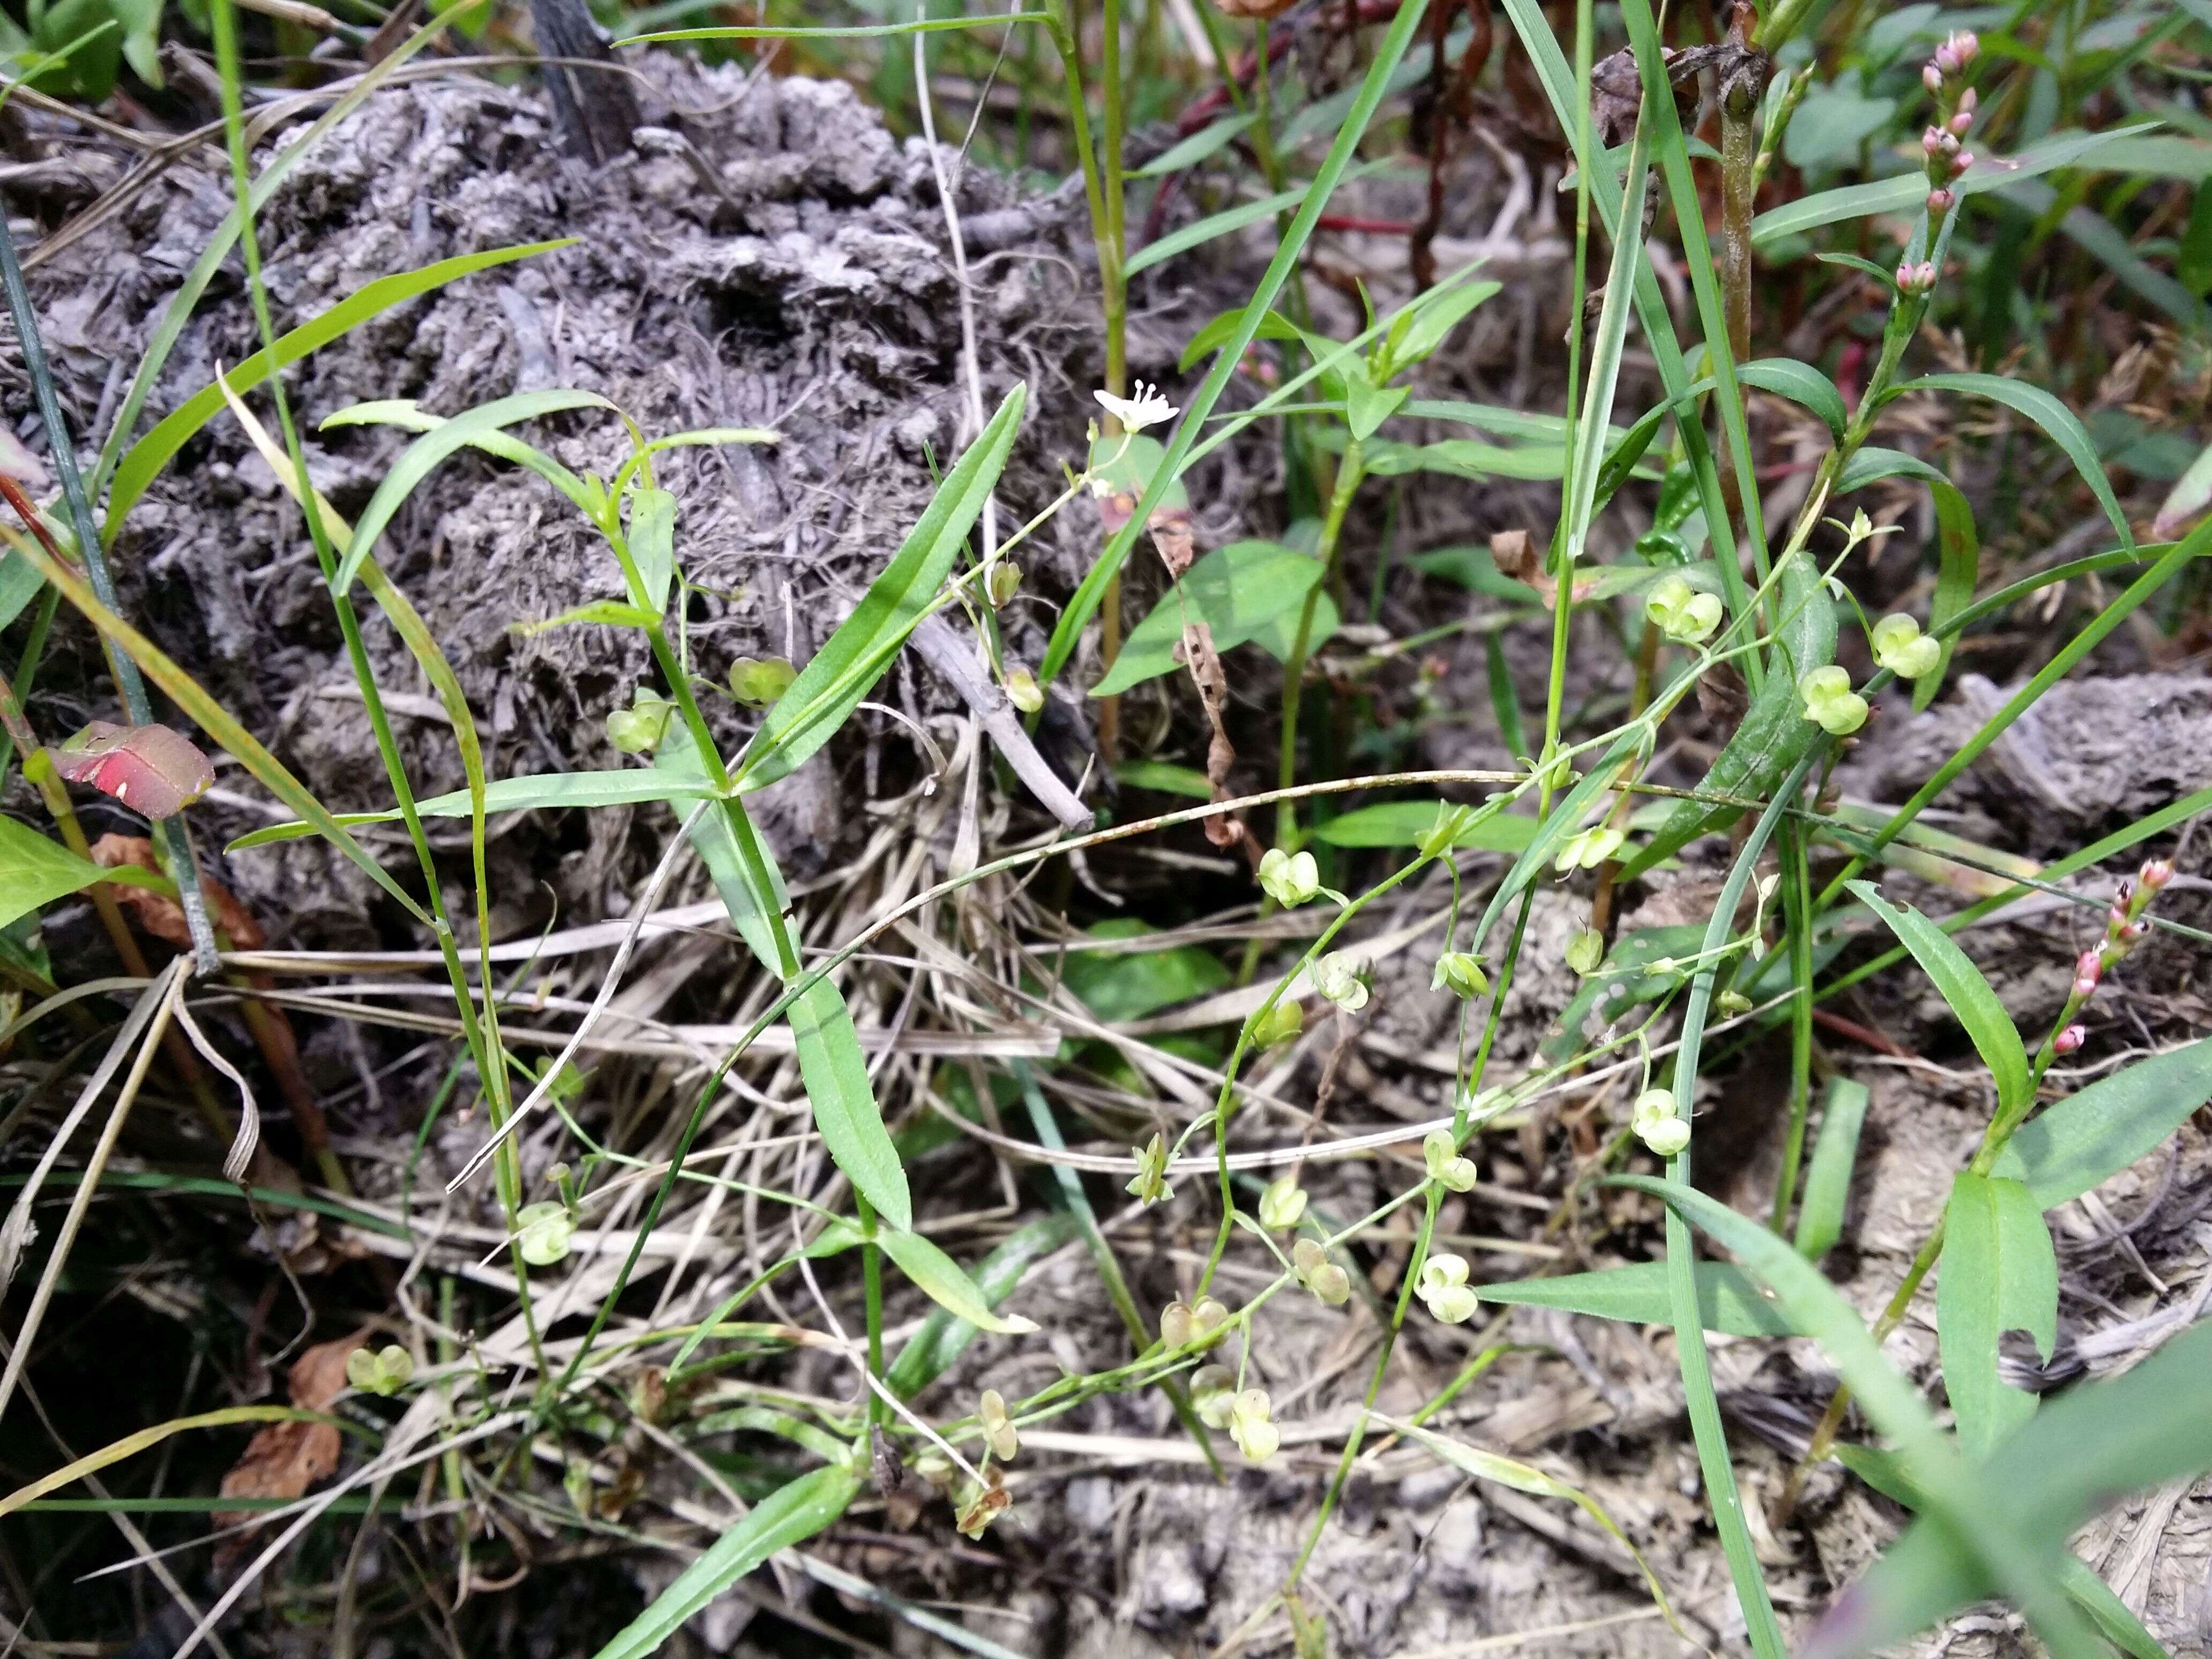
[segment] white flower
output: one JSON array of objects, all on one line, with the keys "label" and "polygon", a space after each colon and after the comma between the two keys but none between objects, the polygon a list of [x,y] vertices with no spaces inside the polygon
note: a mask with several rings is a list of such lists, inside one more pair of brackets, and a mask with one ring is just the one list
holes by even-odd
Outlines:
[{"label": "white flower", "polygon": [[1677,1103],[1673,1091],[1661,1086],[1645,1090],[1637,1099],[1632,1111],[1632,1129],[1656,1155],[1669,1158],[1680,1153],[1690,1141],[1690,1125],[1677,1114]]},{"label": "white flower", "polygon": [[1476,1293],[1468,1286],[1469,1267],[1465,1259],[1455,1255],[1441,1254],[1429,1257],[1423,1266],[1416,1291],[1434,1316],[1444,1323],[1462,1323],[1472,1318],[1480,1306]]},{"label": "white flower", "polygon": [[1312,853],[1302,851],[1293,854],[1276,847],[1264,853],[1256,876],[1265,893],[1285,909],[1296,908],[1315,897],[1320,890],[1318,865]]},{"label": "white flower", "polygon": [[1322,996],[1346,1013],[1357,1013],[1367,1005],[1371,993],[1359,965],[1346,952],[1328,952],[1313,963],[1312,980]]},{"label": "white flower", "polygon": [[1266,1390],[1250,1388],[1237,1395],[1230,1408],[1230,1433],[1245,1458],[1252,1463],[1265,1463],[1279,1447],[1282,1434],[1271,1419],[1271,1401]]},{"label": "white flower", "polygon": [[1176,407],[1169,404],[1158,387],[1140,380],[1135,383],[1132,398],[1121,398],[1102,389],[1094,392],[1095,399],[1119,422],[1125,433],[1134,434],[1146,428],[1171,420],[1179,412]]}]

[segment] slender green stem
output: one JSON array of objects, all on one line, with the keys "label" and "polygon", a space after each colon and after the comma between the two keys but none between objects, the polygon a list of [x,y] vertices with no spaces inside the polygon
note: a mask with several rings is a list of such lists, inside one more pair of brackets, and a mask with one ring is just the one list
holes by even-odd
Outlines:
[{"label": "slender green stem", "polygon": [[[1341,531],[1347,509],[1364,475],[1364,449],[1358,440],[1348,438],[1324,521],[1317,556],[1325,568],[1322,578],[1308,590],[1284,666],[1283,709],[1277,786],[1286,790],[1295,782],[1300,706],[1306,666],[1319,600],[1324,587],[1332,584],[1340,566]],[[1276,845],[1286,848],[1295,846],[1297,830],[1295,805],[1286,798],[1278,807]]]},{"label": "slender green stem", "polygon": [[1784,825],[1780,833],[1781,856],[1784,869],[1784,911],[1795,991],[1792,1007],[1792,1055],[1790,1117],[1771,1218],[1774,1231],[1783,1233],[1796,1195],[1809,1112],[1813,1012],[1812,899],[1805,835],[1793,821]]}]

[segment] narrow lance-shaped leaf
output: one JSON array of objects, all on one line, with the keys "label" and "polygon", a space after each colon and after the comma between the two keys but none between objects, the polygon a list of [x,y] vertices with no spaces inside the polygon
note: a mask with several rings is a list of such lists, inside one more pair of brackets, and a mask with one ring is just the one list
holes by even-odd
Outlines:
[{"label": "narrow lance-shaped leaf", "polygon": [[1839,1076],[1831,1082],[1808,1173],[1794,1241],[1799,1253],[1817,1263],[1841,1237],[1858,1146],[1870,1095],[1865,1085]]},{"label": "narrow lance-shaped leaf", "polygon": [[4,927],[46,904],[109,878],[112,874],[14,818],[0,813],[0,927]]},{"label": "narrow lance-shaped leaf", "polygon": [[2087,1086],[2043,1112],[2014,1133],[1995,1164],[1993,1174],[2021,1182],[2039,1208],[2048,1209],[2077,1198],[2154,1151],[2212,1097],[2212,1038],[2143,1060]]},{"label": "narrow lance-shaped leaf", "polygon": [[1909,949],[1961,1024],[1994,1078],[2002,1109],[2011,1111],[2025,1108],[2032,1088],[2027,1057],[2015,1026],[1979,969],[1948,935],[1914,908],[1892,906],[1869,883],[1853,881],[1849,890],[1869,907]]},{"label": "narrow lance-shaped leaf", "polygon": [[855,608],[778,699],[733,770],[747,790],[761,788],[793,771],[832,737],[884,672],[936,598],[1008,459],[1025,407],[1026,386],[1018,383],[939,486],[915,526]]},{"label": "narrow lance-shaped leaf", "polygon": [[1003,1334],[1024,1334],[1038,1329],[1035,1322],[1020,1316],[1000,1316],[961,1267],[939,1247],[919,1233],[895,1229],[879,1229],[877,1242],[908,1276],[942,1308],[979,1328]]}]

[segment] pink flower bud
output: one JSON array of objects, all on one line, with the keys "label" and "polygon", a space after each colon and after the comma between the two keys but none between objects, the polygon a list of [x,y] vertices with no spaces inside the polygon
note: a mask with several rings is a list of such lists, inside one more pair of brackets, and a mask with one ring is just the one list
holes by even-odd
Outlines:
[{"label": "pink flower bud", "polygon": [[2171,881],[2175,872],[2171,862],[2165,860],[2154,860],[2145,863],[2139,872],[2137,879],[2143,889],[2154,892],[2162,888]]},{"label": "pink flower bud", "polygon": [[1932,158],[1943,152],[1946,135],[1944,129],[1939,126],[1930,125],[1923,131],[1923,153]]},{"label": "pink flower bud", "polygon": [[1962,66],[1950,43],[1937,47],[1932,61],[1933,65],[1942,76],[1948,77],[1957,74]]},{"label": "pink flower bud", "polygon": [[1961,67],[1972,63],[1978,55],[1979,48],[1978,37],[1972,30],[1961,30],[1954,33],[1947,42]]},{"label": "pink flower bud", "polygon": [[1955,204],[1955,193],[1948,187],[1938,187],[1929,192],[1926,199],[1927,210],[1931,217],[1939,217],[1949,212]]},{"label": "pink flower bud", "polygon": [[1924,66],[1923,76],[1923,85],[1931,95],[1941,95],[1945,85],[1944,74],[1936,63],[1932,62]]},{"label": "pink flower bud", "polygon": [[[1972,108],[1963,106],[1953,115],[1947,125],[1948,131],[1956,137],[1963,137],[1971,129],[1973,119]],[[1972,96],[1970,88],[1967,96]]]},{"label": "pink flower bud", "polygon": [[1973,165],[1974,158],[1971,152],[1962,151],[1950,160],[1950,175],[1954,179],[1963,176]]},{"label": "pink flower bud", "polygon": [[2077,961],[2075,985],[2076,994],[2085,996],[2093,994],[2100,984],[2105,964],[2100,952],[2095,950],[2082,951]]},{"label": "pink flower bud", "polygon": [[[1957,112],[1954,118],[1954,123],[1961,118],[1970,119],[1978,106],[1978,95],[1974,88],[1968,87],[1961,92],[1957,106]],[[1954,125],[1954,131],[1960,131]]]},{"label": "pink flower bud", "polygon": [[2078,1023],[2064,1028],[2053,1042],[2054,1053],[2060,1055],[2069,1054],[2078,1050],[2086,1040],[2086,1028]]},{"label": "pink flower bud", "polygon": [[2140,941],[2148,930],[2148,923],[2141,920],[2135,920],[2124,924],[2119,931],[2118,942],[2126,945],[2132,945]]}]

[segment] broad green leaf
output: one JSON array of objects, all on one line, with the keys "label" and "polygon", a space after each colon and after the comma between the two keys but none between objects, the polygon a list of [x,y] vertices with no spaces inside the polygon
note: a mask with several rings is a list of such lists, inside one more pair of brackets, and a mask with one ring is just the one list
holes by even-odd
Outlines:
[{"label": "broad green leaf", "polygon": [[1783,144],[1783,156],[1792,167],[1807,167],[1842,161],[1856,161],[1861,145],[1881,131],[1895,114],[1898,105],[1893,98],[1869,96],[1862,88],[1859,76],[1852,75],[1849,81],[1814,87],[1808,92],[1789,124]]},{"label": "broad green leaf", "polygon": [[836,1522],[860,1489],[864,1470],[858,1465],[825,1467],[787,1484],[757,1505],[665,1589],[638,1617],[598,1651],[595,1659],[640,1659],[658,1650],[690,1618],[781,1550],[803,1542]]},{"label": "broad green leaf", "polygon": [[1998,1376],[1999,1340],[2007,1330],[2024,1329],[2035,1340],[2039,1357],[2048,1362],[2056,1337],[2057,1272],[2054,1249],[2040,1210],[2025,1187],[2012,1179],[1984,1177],[1966,1170],[1956,1176],[1947,1209],[1938,1286],[1938,1325],[1942,1370],[1962,1448],[1970,1457],[1983,1457],[2036,1412],[2037,1395],[2001,1382]]},{"label": "broad green leaf", "polygon": [[44,586],[43,578],[27,559],[11,551],[0,551],[0,628],[5,628],[16,618]]},{"label": "broad green leaf", "polygon": [[1841,1237],[1861,1133],[1870,1097],[1868,1088],[1855,1080],[1839,1076],[1832,1079],[1827,1091],[1819,1132],[1808,1166],[1794,1240],[1796,1249],[1809,1261],[1818,1262]]},{"label": "broad green leaf", "polygon": [[573,390],[551,390],[512,395],[489,402],[437,424],[411,444],[388,471],[357,523],[331,582],[333,592],[347,592],[383,530],[406,500],[441,462],[480,436],[520,422],[555,413],[586,408],[612,410],[617,406],[599,394]]},{"label": "broad green leaf", "polygon": [[1993,1174],[2021,1182],[2045,1210],[2079,1197],[2155,1150],[2212,1097],[2212,1038],[2146,1059],[2097,1081],[2045,1110],[2014,1133],[1995,1164]]},{"label": "broad green leaf", "polygon": [[1258,120],[1260,112],[1255,110],[1225,116],[1186,137],[1147,164],[1127,175],[1131,178],[1146,179],[1165,176],[1196,167],[1236,139]]},{"label": "broad green leaf", "polygon": [[1854,880],[1849,889],[1881,918],[1913,955],[1961,1024],[1993,1077],[2002,1112],[2024,1110],[2033,1093],[2027,1060],[2015,1026],[1980,970],[1948,934],[1917,910],[1890,905],[1869,883]]},{"label": "broad green leaf", "polygon": [[2112,490],[2093,441],[2079,419],[2059,398],[2043,388],[2004,377],[1981,374],[1937,374],[1907,382],[1897,388],[1894,396],[1917,391],[1945,390],[1983,397],[2002,404],[2038,424],[2068,456],[2103,508],[2124,548],[2136,545],[2127,517]]},{"label": "broad green leaf", "polygon": [[[699,799],[712,792],[702,773],[673,780],[654,770],[629,769],[529,775],[492,781],[485,790],[485,810],[488,813],[526,810],[562,810]],[[224,850],[230,853],[317,833],[313,826],[299,820],[262,827],[234,839]],[[420,800],[416,810],[423,817],[462,817],[470,815],[470,795],[465,790]],[[340,816],[337,821],[346,827],[399,821],[401,814],[395,810]]]},{"label": "broad green leaf", "polygon": [[1792,359],[1773,358],[1747,362],[1739,366],[1738,374],[1742,382],[1796,402],[1821,418],[1839,442],[1850,422],[1849,412],[1841,394],[1829,378],[1815,367]]},{"label": "broad green leaf", "polygon": [[1364,444],[1392,414],[1407,399],[1408,389],[1403,386],[1377,386],[1356,368],[1346,375],[1346,422],[1353,440]]},{"label": "broad green leaf", "polygon": [[[1282,663],[1287,663],[1291,653],[1302,613],[1302,606],[1281,611],[1264,621],[1254,632],[1251,642]],[[1334,600],[1326,590],[1316,592],[1314,614],[1305,644],[1308,660],[1335,636],[1342,618]]]},{"label": "broad green leaf", "polygon": [[[2047,1403],[2031,1422],[1999,1447],[1985,1466],[1986,1486],[2003,1496],[2004,1509],[2032,1543],[2058,1557],[2069,1536],[2099,1511],[2132,1493],[2212,1468],[2212,1319],[2183,1331],[2148,1359],[2113,1381],[2082,1383]],[[1917,1522],[1859,1583],[1845,1593],[1805,1645],[1805,1659],[1842,1659],[1893,1646],[1959,1609],[1996,1593],[1988,1572],[1963,1549],[1950,1529],[1925,1519]]]},{"label": "broad green leaf", "polygon": [[[985,1302],[994,1310],[1019,1284],[1029,1268],[1074,1236],[1079,1228],[1075,1217],[1060,1212],[1034,1220],[1016,1230],[983,1259],[972,1276],[972,1283]],[[972,1341],[978,1327],[941,1307],[932,1311],[886,1370],[884,1382],[901,1399],[909,1399],[945,1371]]]},{"label": "broad green leaf", "polygon": [[1123,761],[1115,768],[1116,778],[1122,785],[1204,801],[1212,799],[1212,786],[1202,773],[1192,768],[1155,760]]},{"label": "broad green leaf", "polygon": [[1534,605],[1541,602],[1536,590],[1525,583],[1503,574],[1497,568],[1494,556],[1487,547],[1468,545],[1446,547],[1415,556],[1409,562],[1421,573],[1452,581],[1476,593],[1511,604]]},{"label": "broad green leaf", "polygon": [[48,903],[107,878],[112,873],[12,817],[0,814],[0,927]]},{"label": "broad green leaf", "polygon": [[[1673,1317],[1666,1262],[1656,1261],[1578,1274],[1474,1285],[1478,1297],[1487,1301],[1556,1309],[1572,1313],[1642,1324],[1669,1324]],[[1803,1334],[1792,1326],[1778,1304],[1738,1267],[1717,1262],[1699,1262],[1696,1268],[1700,1313],[1705,1329],[1735,1336],[1776,1337]]]},{"label": "broad green leaf", "polygon": [[633,495],[627,537],[629,550],[654,616],[665,611],[675,574],[674,536],[677,504],[673,495],[664,489],[640,488]]},{"label": "broad green leaf", "polygon": [[[1765,248],[1777,240],[1844,220],[1882,214],[1909,215],[1922,205],[1927,191],[1926,179],[1917,170],[1877,181],[1851,185],[1804,197],[1756,216],[1751,227],[1754,248]],[[1957,195],[1968,196],[2082,161],[2105,145],[2149,131],[2148,124],[2103,132],[2063,132],[2033,145],[2013,157],[1983,157],[1952,186]]]},{"label": "broad green leaf", "polygon": [[[391,308],[473,272],[573,245],[573,238],[476,252],[441,261],[413,271],[375,279],[312,319],[277,338],[276,347],[277,365],[288,366]],[[102,540],[112,546],[129,511],[179,450],[224,406],[222,386],[211,384],[188,398],[125,453],[115,471],[104,519]],[[232,389],[241,393],[267,380],[271,364],[266,349],[244,359],[224,374]]]},{"label": "broad green leaf", "polygon": [[[1419,846],[1435,827],[1443,802],[1431,800],[1408,800],[1385,803],[1357,810],[1322,822],[1314,831],[1315,838],[1330,845],[1350,848]],[[1526,849],[1539,829],[1534,819],[1507,811],[1495,811],[1468,823],[1453,844],[1457,847],[1519,854]]]},{"label": "broad green leaf", "polygon": [[1270,623],[1297,610],[1325,570],[1321,560],[1275,543],[1253,540],[1231,544],[1201,557],[1164,594],[1151,613],[1130,632],[1115,662],[1091,692],[1093,698],[1112,696],[1182,666],[1176,657],[1186,621],[1204,621],[1210,628],[1216,649],[1224,651],[1250,641]]},{"label": "broad green leaf", "polygon": [[[1060,968],[1062,981],[1099,1021],[1109,1024],[1139,1018],[1163,1008],[1223,988],[1231,981],[1230,971],[1215,953],[1194,945],[1127,952],[1070,949]],[[1092,925],[1085,932],[1094,939],[1130,940],[1144,937],[1154,929],[1136,918],[1115,918]]]},{"label": "broad green leaf", "polygon": [[850,615],[806,665],[770,710],[735,769],[747,789],[757,789],[787,775],[829,741],[882,675],[933,604],[1006,463],[1025,408],[1027,386],[1018,382],[943,481],[915,527]]},{"label": "broad green leaf", "polygon": [[996,1312],[992,1302],[948,1255],[921,1234],[897,1229],[879,1229],[877,1242],[907,1275],[939,1306],[964,1322],[984,1330],[1004,1334],[1025,1334],[1039,1328],[1034,1322],[1020,1316],[1003,1316]]}]

